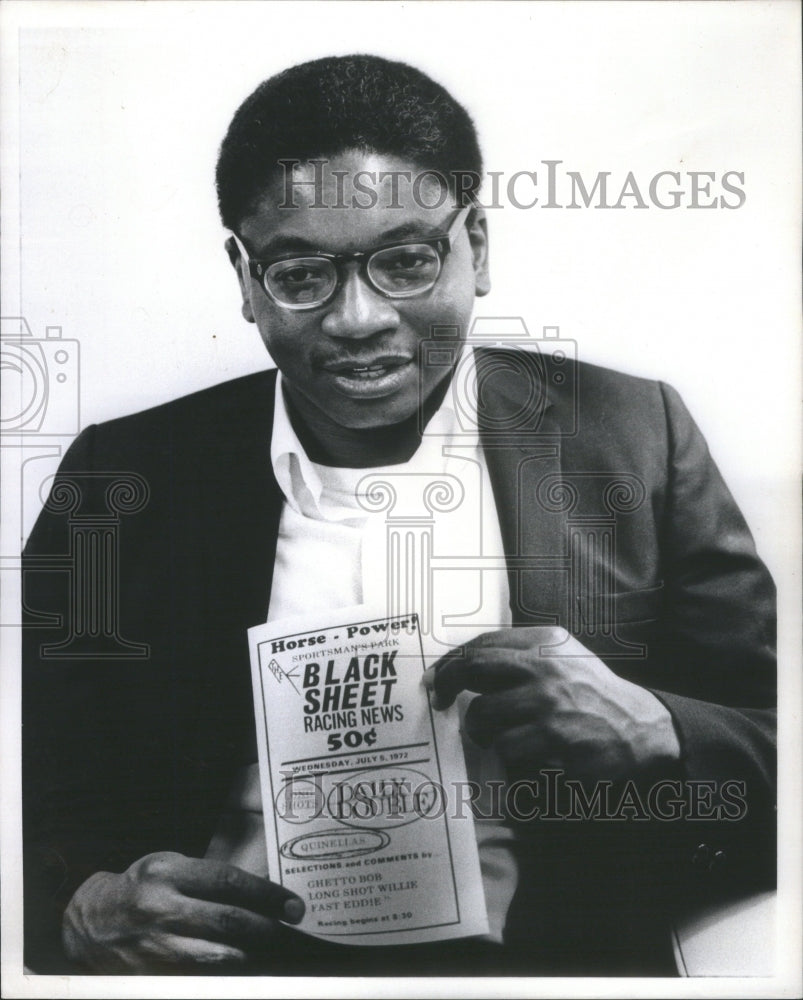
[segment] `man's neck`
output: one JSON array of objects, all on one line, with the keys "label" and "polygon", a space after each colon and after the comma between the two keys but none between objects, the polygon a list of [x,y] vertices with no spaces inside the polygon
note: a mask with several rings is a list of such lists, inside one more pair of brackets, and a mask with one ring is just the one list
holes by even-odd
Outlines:
[{"label": "man's neck", "polygon": [[309,459],[320,465],[353,468],[368,468],[405,463],[410,460],[420,446],[422,431],[441,404],[451,381],[450,377],[443,379],[425,402],[423,408],[401,423],[377,428],[349,428],[333,424],[316,408],[310,406],[285,383],[284,397],[292,426]]}]

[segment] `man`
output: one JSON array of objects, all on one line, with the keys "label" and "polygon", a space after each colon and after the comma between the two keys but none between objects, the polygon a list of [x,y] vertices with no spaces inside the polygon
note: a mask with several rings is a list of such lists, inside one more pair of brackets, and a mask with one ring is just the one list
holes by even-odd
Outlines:
[{"label": "man", "polygon": [[[551,356],[463,348],[475,298],[489,291],[487,222],[473,195],[483,168],[474,128],[464,109],[440,86],[403,64],[359,55],[308,62],[267,81],[239,108],[221,148],[217,176],[220,208],[246,320],[255,324],[280,373],[260,373],[84,432],[75,443],[25,552],[24,748],[27,960],[35,971],[476,974],[670,973],[668,923],[679,899],[717,897],[772,878],[774,685],[772,587],[745,525],[684,406],[671,388]],[[391,948],[347,948],[317,942],[293,931],[305,903],[242,860],[250,846],[236,837],[220,852],[216,831],[232,800],[242,806],[255,751],[246,629],[269,618],[346,606],[367,598],[371,581],[365,558],[370,520],[360,508],[359,482],[369,471],[452,474],[458,444],[476,471],[486,552],[497,553],[507,572],[483,574],[481,628],[443,634],[456,649],[431,667],[425,683],[436,709],[460,702],[468,773],[531,781],[534,795],[560,776],[581,784],[584,814],[542,806],[476,829],[492,931],[487,940]],[[117,472],[140,497],[115,537],[78,531],[110,502],[109,476]],[[455,387],[465,365],[474,365],[476,434],[461,441]],[[594,796],[606,787],[625,797],[612,815],[595,815]],[[458,609],[435,597],[436,628]],[[76,621],[99,614],[77,637]]]}]

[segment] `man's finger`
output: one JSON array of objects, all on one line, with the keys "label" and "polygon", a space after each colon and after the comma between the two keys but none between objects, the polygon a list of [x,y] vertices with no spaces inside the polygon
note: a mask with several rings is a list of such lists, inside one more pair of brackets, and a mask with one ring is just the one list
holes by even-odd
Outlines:
[{"label": "man's finger", "polygon": [[247,962],[248,957],[243,950],[226,944],[194,937],[170,934],[166,934],[153,937],[142,944],[142,955],[131,963],[135,967],[145,961],[146,965],[137,971],[147,971],[155,966],[162,967],[167,971],[185,970],[196,974],[205,968],[210,970],[241,966]]},{"label": "man's finger", "polygon": [[456,651],[441,658],[425,675],[425,685],[431,691],[433,707],[440,710],[448,708],[460,692],[465,690],[485,694],[506,689],[533,678],[533,664],[522,651],[514,649],[482,649],[466,647],[461,653]]},{"label": "man's finger", "polygon": [[548,649],[553,646],[564,645],[569,638],[568,633],[560,626],[546,626],[513,627],[482,633],[469,641],[462,648],[467,650],[489,648],[531,650],[538,654],[541,648]]},{"label": "man's finger", "polygon": [[528,767],[534,775],[540,767],[563,767],[564,763],[561,750],[536,724],[527,723],[499,733],[494,740],[494,747],[499,756],[508,767]]},{"label": "man's finger", "polygon": [[208,859],[183,858],[176,864],[172,874],[172,881],[176,889],[190,897],[244,908],[267,917],[295,924],[303,918],[305,905],[298,896],[281,886],[232,865]]},{"label": "man's finger", "polygon": [[223,943],[244,950],[262,948],[276,935],[277,922],[252,910],[227,904],[213,903],[192,898],[186,898],[179,907],[164,916],[160,923],[160,929],[173,934]]},{"label": "man's finger", "polygon": [[490,746],[503,734],[519,727],[533,724],[538,725],[539,721],[549,710],[551,702],[546,698],[539,697],[539,692],[529,685],[527,689],[515,688],[479,696],[473,699],[467,709],[463,725],[468,736],[479,746]]}]

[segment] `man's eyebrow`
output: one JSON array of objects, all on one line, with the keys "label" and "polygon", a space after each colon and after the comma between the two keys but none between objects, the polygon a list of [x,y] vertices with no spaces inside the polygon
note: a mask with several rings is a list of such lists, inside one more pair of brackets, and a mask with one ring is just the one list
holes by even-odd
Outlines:
[{"label": "man's eyebrow", "polygon": [[322,248],[301,237],[295,236],[278,236],[261,245],[255,257],[259,259],[291,252],[312,253]]},{"label": "man's eyebrow", "polygon": [[[393,241],[411,238],[430,238],[443,232],[443,225],[430,225],[424,220],[417,220],[404,223],[380,233],[372,243],[357,249],[370,249],[375,246],[381,246]],[[263,259],[286,253],[299,253],[306,254],[329,249],[302,237],[293,235],[278,235],[259,247],[258,253],[254,254],[255,259]]]},{"label": "man's eyebrow", "polygon": [[389,240],[402,239],[413,237],[427,238],[433,236],[442,234],[444,229],[442,225],[431,225],[423,220],[408,221],[383,233],[381,238],[381,242],[385,242]]}]

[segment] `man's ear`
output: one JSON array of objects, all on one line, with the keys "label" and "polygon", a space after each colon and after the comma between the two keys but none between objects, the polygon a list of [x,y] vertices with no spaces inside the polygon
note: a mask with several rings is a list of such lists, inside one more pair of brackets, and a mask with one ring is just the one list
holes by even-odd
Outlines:
[{"label": "man's ear", "polygon": [[478,207],[471,210],[468,219],[467,226],[473,257],[475,276],[475,296],[485,296],[491,291],[488,254],[488,242],[487,219],[483,208]]},{"label": "man's ear", "polygon": [[247,266],[241,255],[234,238],[229,236],[224,245],[230,261],[236,272],[240,288],[242,299],[241,311],[244,318],[251,323],[255,323],[250,297],[250,290],[251,284]]}]

